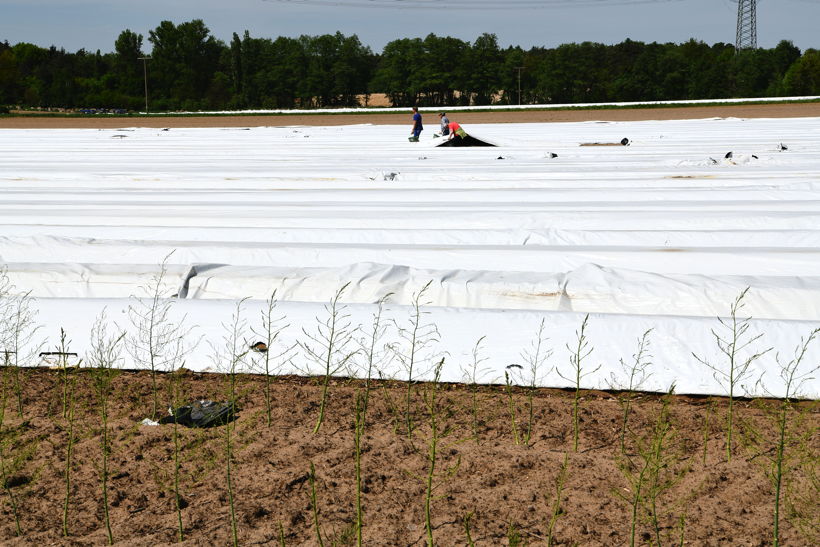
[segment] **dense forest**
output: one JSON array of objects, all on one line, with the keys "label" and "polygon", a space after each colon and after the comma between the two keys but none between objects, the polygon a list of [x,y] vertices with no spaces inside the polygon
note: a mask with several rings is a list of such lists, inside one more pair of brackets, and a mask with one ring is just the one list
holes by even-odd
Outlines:
[{"label": "dense forest", "polygon": [[335,35],[259,38],[234,33],[229,45],[215,38],[201,19],[177,24],[165,20],[146,37],[125,29],[114,42],[114,53],[68,52],[55,46],[44,48],[27,43],[0,43],[0,107],[144,109],[146,72],[151,111],[265,108],[313,108],[366,105],[371,94],[386,94],[394,106],[411,106],[608,102],[615,101],[711,99],[741,97],[820,95],[820,50],[801,51],[789,41],[781,41],[775,48],[735,51],[734,45],[719,43],[711,46],[693,39],[682,44],[627,41],[614,45],[587,42],[567,44],[554,48],[500,47],[495,34],[482,34],[473,42],[431,34],[424,38],[396,39],[376,54],[355,36]]}]

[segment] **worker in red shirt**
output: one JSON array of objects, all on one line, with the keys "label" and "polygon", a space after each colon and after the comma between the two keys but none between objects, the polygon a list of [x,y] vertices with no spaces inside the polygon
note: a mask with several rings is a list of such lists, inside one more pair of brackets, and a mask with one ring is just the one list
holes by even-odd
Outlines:
[{"label": "worker in red shirt", "polygon": [[466,132],[465,132],[457,122],[450,122],[449,127],[450,134],[448,140],[452,140],[456,136],[463,138],[467,136]]}]

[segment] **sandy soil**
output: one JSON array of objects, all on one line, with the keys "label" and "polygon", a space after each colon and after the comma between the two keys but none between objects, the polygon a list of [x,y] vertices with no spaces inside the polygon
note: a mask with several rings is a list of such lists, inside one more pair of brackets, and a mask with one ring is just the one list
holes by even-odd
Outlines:
[{"label": "sandy soil", "polygon": [[[578,452],[573,449],[572,392],[545,389],[532,392],[533,420],[531,442],[516,444],[508,396],[500,385],[478,389],[476,423],[473,427],[473,394],[468,386],[444,385],[438,393],[439,432],[430,516],[436,545],[468,545],[467,526],[474,545],[547,545],[553,515],[552,545],[629,545],[636,480],[644,469],[635,535],[637,545],[656,544],[656,532],[664,544],[689,545],[761,546],[771,544],[775,493],[770,474],[777,433],[770,411],[772,401],[743,401],[737,406],[734,457],[727,463],[725,437],[726,399],[674,397],[669,400],[669,418],[658,468],[646,464],[663,405],[657,395],[639,394],[634,402],[623,452],[620,445],[623,401],[619,393],[582,392]],[[318,545],[308,469],[313,462],[319,526],[326,545],[355,545],[354,399],[365,387],[359,382],[333,381],[325,423],[317,435],[311,432],[318,415],[321,387],[315,379],[281,378],[273,382],[271,426],[267,426],[262,377],[242,376],[239,382],[241,412],[233,431],[232,480],[240,545],[278,545],[281,531],[286,545]],[[0,369],[8,387],[0,443],[6,475],[0,495],[0,542],[4,545],[98,545],[106,543],[100,482],[102,430],[88,371],[77,373],[75,436],[68,514],[69,538],[62,537],[68,423],[62,414],[62,376],[57,370],[26,370],[22,384],[23,417],[17,416],[11,371]],[[430,460],[430,384],[411,386],[412,436],[408,436],[405,410],[406,384],[379,383],[371,390],[366,430],[362,442],[363,540],[366,545],[425,545],[424,501]],[[173,492],[173,426],[139,426],[152,411],[150,374],[125,372],[116,377],[109,433],[112,439],[109,499],[112,533],[118,546],[166,545],[176,542],[177,522]],[[225,426],[209,429],[179,428],[184,545],[230,545],[231,533],[226,475]],[[820,545],[818,482],[820,405],[809,401],[792,413],[781,519],[781,545]],[[367,123],[408,124],[409,115],[335,115],[174,118],[0,118],[0,127],[188,127]],[[705,108],[460,114],[458,120],[467,123],[741,117],[820,116],[820,103],[795,105],[726,106]],[[180,378],[185,399],[225,399],[226,380],[223,376],[187,373]],[[512,395],[518,440],[529,425],[529,394],[519,390]],[[23,537],[16,538],[11,495],[17,505]],[[163,406],[171,376],[160,376]],[[566,457],[566,475],[558,495],[560,470]],[[653,490],[658,529],[651,524]]]},{"label": "sandy soil", "polygon": [[[439,431],[430,514],[436,545],[467,545],[466,518],[474,545],[546,545],[553,515],[557,515],[552,531],[553,545],[629,545],[634,487],[648,453],[663,405],[657,395],[637,394],[623,453],[620,447],[622,408],[618,393],[582,392],[578,451],[573,451],[572,392],[544,389],[532,392],[533,420],[529,445],[515,442],[508,396],[502,386],[484,386],[477,391],[477,421],[474,429],[470,386],[442,385],[437,393],[436,405]],[[355,500],[354,399],[364,388],[363,383],[333,380],[325,422],[317,434],[311,433],[318,416],[321,387],[316,379],[277,378],[272,387],[272,424],[267,427],[262,376],[241,376],[238,385],[241,414],[232,425],[233,459],[232,478],[240,545],[279,545],[280,530],[287,545],[318,545],[311,495],[310,464],[315,464],[317,517],[325,545],[354,545]],[[645,472],[641,492],[647,496],[637,512],[636,545],[656,544],[650,503],[654,490],[660,538],[666,544],[707,545],[758,546],[771,544],[775,492],[768,474],[777,434],[764,409],[772,401],[742,401],[737,407],[734,458],[727,464],[724,428],[727,400],[675,396],[668,403],[668,422],[657,475]],[[100,476],[102,439],[98,409],[88,371],[77,372],[75,434],[69,505],[69,539],[61,538],[68,422],[62,416],[62,379],[59,371],[38,369],[25,372],[22,419],[16,415],[16,400],[9,390],[2,436],[8,489],[0,494],[0,541],[4,545],[99,545],[105,543]],[[432,385],[419,383],[411,388],[412,439],[407,433],[405,403],[407,384],[376,383],[372,388],[361,452],[364,545],[425,545],[424,503],[430,459]],[[109,432],[112,441],[109,492],[111,527],[117,545],[163,545],[175,542],[177,526],[173,489],[173,425],[139,426],[139,422],[151,413],[151,384],[148,372],[122,372],[115,380]],[[208,429],[179,428],[184,545],[228,545],[231,535],[225,460],[225,426]],[[791,416],[785,496],[781,522],[782,546],[818,545],[817,462],[820,418],[817,403],[803,403]],[[186,372],[180,376],[185,398],[225,399],[226,377]],[[512,395],[519,437],[529,428],[528,392],[519,390]],[[15,496],[24,537],[16,539],[9,490]],[[162,403],[172,375],[159,378]],[[563,458],[567,471],[559,496],[557,491]]]},{"label": "sandy soil", "polygon": [[[327,114],[293,115],[194,116],[180,117],[169,116],[151,117],[129,116],[122,117],[104,116],[89,118],[29,116],[17,117],[0,117],[0,128],[100,128],[145,127],[157,128],[172,127],[245,127],[311,125],[315,126],[344,125],[368,123],[381,125],[398,124],[410,124],[410,109],[407,114]],[[506,123],[659,120],[672,119],[696,119],[716,117],[760,118],[806,117],[820,117],[820,103],[810,103],[745,105],[728,105],[697,107],[589,110],[553,110],[506,112],[458,112],[451,115],[449,119],[463,123]],[[423,113],[428,125],[436,126],[439,118],[433,113]]]}]

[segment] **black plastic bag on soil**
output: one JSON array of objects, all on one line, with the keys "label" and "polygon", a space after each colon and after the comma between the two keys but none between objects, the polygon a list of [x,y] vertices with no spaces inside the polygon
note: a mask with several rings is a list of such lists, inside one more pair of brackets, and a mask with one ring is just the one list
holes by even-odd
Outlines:
[{"label": "black plastic bag on soil", "polygon": [[158,422],[162,424],[176,423],[184,426],[196,428],[205,428],[223,425],[236,419],[239,408],[232,402],[218,402],[206,400],[202,400],[174,409],[170,409],[171,415],[163,418]]}]

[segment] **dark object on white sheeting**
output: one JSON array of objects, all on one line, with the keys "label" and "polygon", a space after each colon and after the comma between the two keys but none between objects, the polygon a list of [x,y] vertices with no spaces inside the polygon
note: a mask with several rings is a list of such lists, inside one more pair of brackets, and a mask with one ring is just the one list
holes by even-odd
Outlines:
[{"label": "dark object on white sheeting", "polygon": [[258,353],[267,353],[268,349],[268,345],[261,341],[259,341],[250,346],[251,350]]},{"label": "dark object on white sheeting", "polygon": [[464,137],[459,137],[457,136],[451,139],[444,140],[436,147],[494,147],[497,145],[484,141],[469,134]]}]

